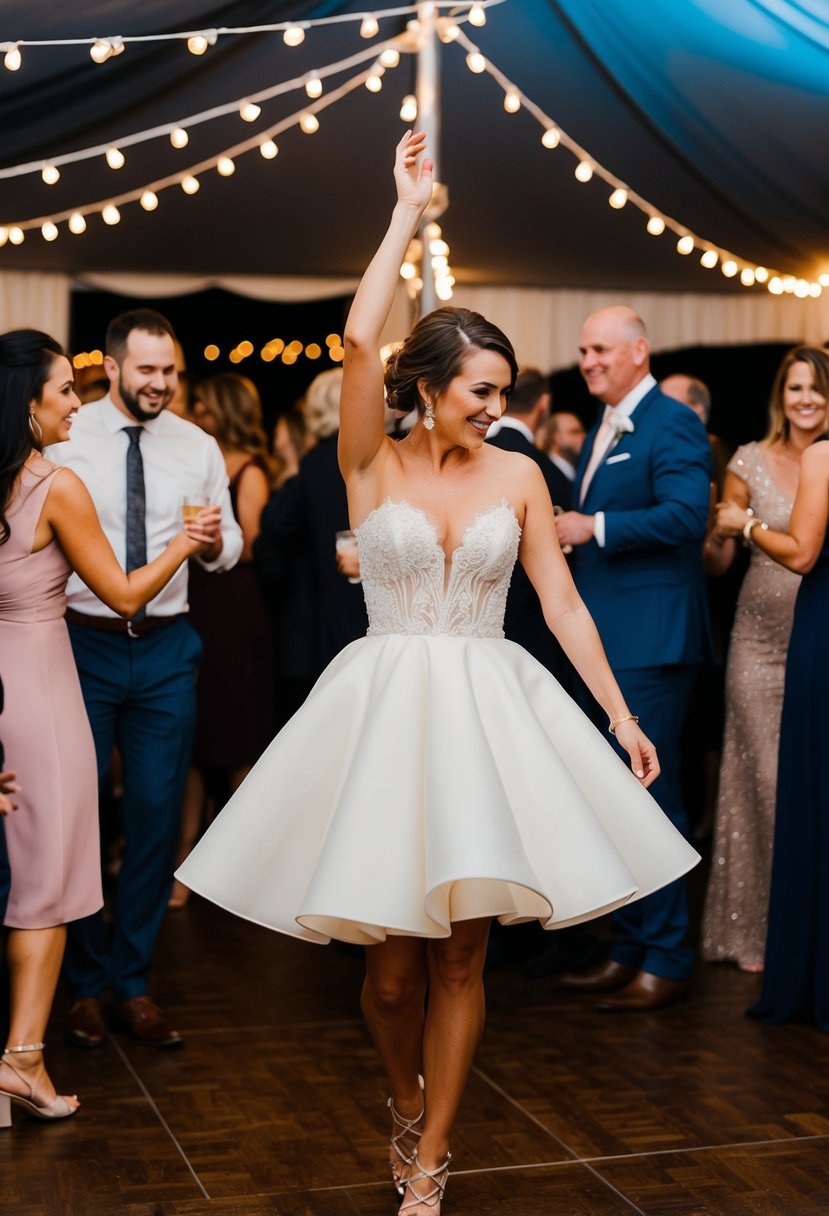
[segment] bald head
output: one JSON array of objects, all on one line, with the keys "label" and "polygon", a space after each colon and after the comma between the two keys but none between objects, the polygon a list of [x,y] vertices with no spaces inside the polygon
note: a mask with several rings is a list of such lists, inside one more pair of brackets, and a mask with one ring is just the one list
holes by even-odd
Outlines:
[{"label": "bald head", "polygon": [[683,374],[674,374],[662,380],[659,387],[665,394],[674,398],[694,411],[705,425],[707,425],[711,408],[711,394],[707,385],[700,379]]},{"label": "bald head", "polygon": [[580,346],[580,369],[591,394],[607,405],[616,406],[649,372],[649,346],[644,323],[635,311],[627,306],[617,305],[597,311],[588,318],[583,327]]}]

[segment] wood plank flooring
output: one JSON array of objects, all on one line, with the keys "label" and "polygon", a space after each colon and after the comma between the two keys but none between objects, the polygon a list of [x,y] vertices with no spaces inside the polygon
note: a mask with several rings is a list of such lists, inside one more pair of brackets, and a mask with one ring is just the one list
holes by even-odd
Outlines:
[{"label": "wood plank flooring", "polygon": [[[16,1115],[13,1129],[0,1132],[0,1211],[6,1216],[393,1216],[398,1206],[387,1178],[384,1078],[358,1014],[361,958],[283,938],[196,901],[167,917],[152,982],[155,996],[187,1038],[184,1049],[172,1053],[143,1048],[119,1034],[100,1052],[72,1051],[61,1042],[59,1000],[47,1050],[52,1074],[65,1089],[77,1089],[84,1105],[75,1119],[49,1126]],[[759,982],[726,966],[699,966],[691,1002],[650,1016],[597,1013],[594,1001],[557,990],[552,980],[529,979],[517,965],[488,975],[489,1022],[452,1144],[455,1164],[443,1216],[783,1216],[825,1216],[829,1209],[829,1038],[809,1027],[763,1027],[742,1016]]]}]

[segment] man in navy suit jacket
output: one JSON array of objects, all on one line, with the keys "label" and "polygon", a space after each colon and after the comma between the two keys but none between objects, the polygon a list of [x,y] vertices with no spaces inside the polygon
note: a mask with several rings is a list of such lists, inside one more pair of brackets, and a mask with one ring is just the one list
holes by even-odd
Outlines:
[{"label": "man in navy suit jacket", "polygon": [[[693,412],[661,392],[649,369],[649,346],[643,322],[631,309],[617,305],[589,316],[582,331],[580,367],[591,393],[606,407],[585,443],[574,487],[575,510],[557,517],[559,540],[574,547],[573,567],[576,584],[596,624],[623,695],[657,749],[662,772],[650,791],[677,828],[688,834],[679,778],[680,734],[697,664],[707,656],[710,646],[701,549],[707,526],[710,486],[710,447],[705,429]],[[610,1010],[657,1009],[687,996],[693,955],[685,940],[688,922],[686,882],[682,879],[614,914],[616,938],[608,963],[588,975],[564,977],[566,987],[608,994],[599,1008]],[[578,698],[600,730],[608,727],[601,710],[583,687]]]}]

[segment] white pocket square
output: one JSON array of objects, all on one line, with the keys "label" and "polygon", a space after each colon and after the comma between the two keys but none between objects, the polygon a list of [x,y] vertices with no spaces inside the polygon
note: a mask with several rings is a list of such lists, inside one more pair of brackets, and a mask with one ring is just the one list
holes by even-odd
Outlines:
[{"label": "white pocket square", "polygon": [[607,458],[605,462],[606,465],[622,462],[631,458],[631,452],[624,452]]}]

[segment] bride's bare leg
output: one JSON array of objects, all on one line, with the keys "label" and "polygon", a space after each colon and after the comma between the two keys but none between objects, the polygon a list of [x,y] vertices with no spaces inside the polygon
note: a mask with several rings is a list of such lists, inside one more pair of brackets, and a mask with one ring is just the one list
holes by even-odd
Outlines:
[{"label": "bride's bare leg", "polygon": [[418,1161],[427,1168],[434,1169],[443,1163],[449,1150],[451,1133],[471,1066],[483,1032],[485,1009],[483,974],[490,923],[489,918],[454,923],[451,938],[429,942],[427,953],[428,960],[429,994],[423,1049],[426,1090],[426,1115],[418,1150]]},{"label": "bride's bare leg", "polygon": [[385,942],[366,948],[366,974],[360,1005],[387,1074],[395,1109],[406,1118],[414,1119],[421,1110],[422,1098],[418,1077],[423,1068],[423,1034],[427,975],[425,942],[417,938],[390,936]]}]

